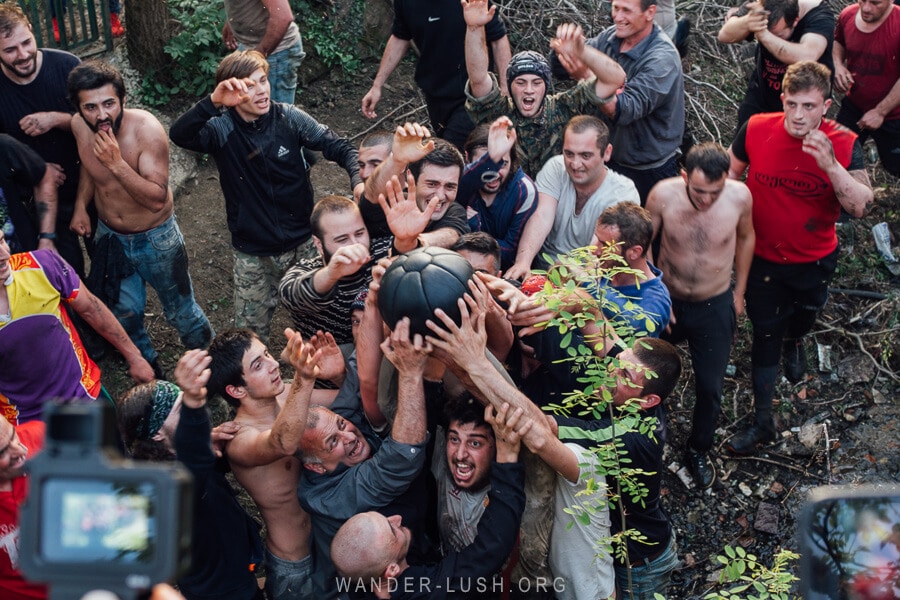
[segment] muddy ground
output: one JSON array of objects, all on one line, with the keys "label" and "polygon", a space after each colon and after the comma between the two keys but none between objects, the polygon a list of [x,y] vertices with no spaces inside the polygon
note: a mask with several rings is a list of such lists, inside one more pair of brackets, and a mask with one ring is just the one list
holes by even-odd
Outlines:
[{"label": "muddy ground", "polygon": [[[900,471],[898,385],[898,280],[889,274],[875,254],[870,229],[878,221],[888,221],[897,240],[900,209],[900,187],[877,167],[869,168],[878,188],[876,207],[866,219],[840,225],[843,253],[835,287],[884,295],[869,298],[843,293],[833,294],[818,323],[809,349],[810,365],[817,366],[816,343],[829,346],[831,370],[819,372],[814,367],[805,381],[793,386],[783,379],[778,388],[780,428],[785,437],[759,457],[735,459],[722,449],[724,441],[747,422],[752,398],[749,389],[749,324],[744,318],[732,356],[734,374],[729,377],[715,450],[718,479],[711,490],[701,492],[677,475],[681,453],[689,431],[694,396],[689,369],[669,403],[670,440],[664,486],[665,505],[675,525],[684,566],[676,573],[669,597],[682,599],[703,597],[718,571],[714,558],[727,545],[742,545],[765,561],[780,547],[796,548],[794,537],[799,508],[810,488],[827,483],[897,482]],[[217,331],[232,326],[231,252],[217,172],[213,163],[199,159],[195,173],[187,178],[176,197],[176,213],[186,240],[196,295]],[[358,107],[378,66],[373,60],[350,83],[337,75],[302,86],[297,104],[341,134],[356,138],[375,124],[363,118]],[[407,61],[391,79],[378,110],[387,129],[407,119],[425,120],[424,105],[412,85],[411,64]],[[170,372],[183,349],[173,330],[166,323],[152,294],[146,317],[149,332]],[[322,162],[312,169],[317,197],[333,193],[349,194],[348,180],[341,168]],[[109,357],[101,362],[112,392],[119,394],[129,385],[121,363]],[[806,446],[798,440],[804,425],[825,424]],[[279,307],[273,333],[288,325],[287,313]],[[279,337],[273,334],[273,350],[280,351]]]}]

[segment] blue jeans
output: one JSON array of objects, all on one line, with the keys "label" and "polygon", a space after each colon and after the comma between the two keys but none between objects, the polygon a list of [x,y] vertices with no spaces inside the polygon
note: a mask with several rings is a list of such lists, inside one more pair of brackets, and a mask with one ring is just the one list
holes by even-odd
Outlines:
[{"label": "blue jeans", "polygon": [[315,596],[313,591],[312,578],[312,554],[298,561],[290,561],[279,558],[266,549],[266,556],[265,560],[266,574],[265,591],[269,599],[290,600],[314,600]]},{"label": "blue jeans", "polygon": [[[674,530],[668,546],[659,556],[646,564],[631,567],[631,575],[633,596],[633,600],[654,600],[654,594],[658,593],[667,598],[667,588],[671,579],[671,572],[681,564],[678,558]],[[628,578],[627,567],[616,564],[615,570],[617,589],[617,598],[623,598],[631,600],[632,596],[628,592]]]},{"label": "blue jeans", "polygon": [[112,230],[100,221],[97,228],[97,238],[112,235],[116,236],[123,246],[125,255],[135,272],[121,281],[119,301],[111,310],[146,360],[153,363],[158,357],[144,326],[144,311],[146,303],[146,284],[150,284],[156,292],[162,305],[166,319],[178,332],[184,346],[191,349],[207,347],[214,334],[212,327],[200,306],[196,303],[188,270],[188,259],[182,234],[173,215],[165,222],[149,231],[133,234],[121,234]]},{"label": "blue jeans", "polygon": [[[268,80],[270,84],[270,101],[294,104],[295,97],[298,80],[297,71],[306,54],[303,49],[301,38],[295,45],[284,50],[271,54],[266,58],[269,66]],[[247,49],[243,44],[239,44],[239,49],[243,50]]]}]

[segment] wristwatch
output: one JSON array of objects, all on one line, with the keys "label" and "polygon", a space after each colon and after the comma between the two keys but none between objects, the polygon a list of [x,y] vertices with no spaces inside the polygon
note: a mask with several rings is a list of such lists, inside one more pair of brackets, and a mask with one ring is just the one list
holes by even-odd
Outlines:
[{"label": "wristwatch", "polygon": [[49,240],[54,241],[57,239],[57,234],[54,232],[41,232],[38,236],[39,239],[45,239]]}]

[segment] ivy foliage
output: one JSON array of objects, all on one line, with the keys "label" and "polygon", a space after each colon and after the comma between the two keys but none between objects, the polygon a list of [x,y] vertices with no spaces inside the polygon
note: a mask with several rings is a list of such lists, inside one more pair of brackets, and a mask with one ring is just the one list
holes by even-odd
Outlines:
[{"label": "ivy foliage", "polygon": [[181,31],[165,44],[164,51],[172,60],[171,66],[163,72],[153,69],[148,70],[141,83],[141,95],[145,104],[156,107],[166,105],[179,95],[194,99],[200,98],[210,93],[214,85],[214,77],[218,64],[227,52],[222,41],[221,31],[225,21],[224,7],[222,3],[205,0],[169,0],[169,8],[172,18],[181,25]]}]

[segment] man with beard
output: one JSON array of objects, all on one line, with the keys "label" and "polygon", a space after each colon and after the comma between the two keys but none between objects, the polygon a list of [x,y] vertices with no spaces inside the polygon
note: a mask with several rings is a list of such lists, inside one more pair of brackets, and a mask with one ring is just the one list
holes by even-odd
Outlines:
[{"label": "man with beard", "polygon": [[252,328],[265,343],[278,301],[278,285],[287,270],[304,258],[316,258],[316,252],[309,220],[315,202],[308,165],[303,155],[303,148],[321,152],[326,159],[335,161],[348,173],[355,197],[362,193],[356,150],[348,140],[339,136],[296,106],[270,101],[269,65],[263,55],[255,51],[237,51],[223,58],[216,72],[216,86],[212,94],[198,102],[172,125],[169,135],[174,143],[189,150],[212,154],[218,168],[234,256],[233,262],[235,326]]},{"label": "man with beard", "polygon": [[485,232],[498,241],[501,251],[500,268],[505,271],[515,263],[520,237],[527,223],[538,207],[537,199],[538,195],[534,181],[520,169],[516,146],[516,132],[508,117],[501,117],[491,124],[484,123],[476,127],[466,141],[465,150],[469,162],[460,181],[458,197],[467,210],[471,230]]},{"label": "man with beard", "polygon": [[460,551],[474,541],[479,522],[486,506],[490,486],[491,464],[495,460],[496,448],[493,429],[484,419],[484,406],[477,402],[470,394],[466,394],[450,401],[445,405],[446,428],[445,453],[436,452],[433,469],[438,488],[438,522],[444,556],[451,551]]},{"label": "man with beard", "polygon": [[97,246],[96,262],[104,259],[107,277],[119,276],[119,285],[107,298],[112,310],[148,362],[160,373],[157,356],[143,323],[146,294],[145,284],[150,284],[157,292],[167,320],[178,332],[184,345],[190,349],[206,347],[213,336],[212,326],[194,298],[183,237],[175,219],[173,197],[168,181],[169,154],[167,137],[161,124],[150,112],[125,108],[125,87],[120,73],[111,66],[100,62],[89,62],[73,69],[68,78],[69,98],[79,113],[72,119],[72,130],[77,141],[82,170],[72,227],[77,234],[87,236],[93,233],[87,211],[88,203],[95,202],[99,217],[95,239]]},{"label": "man with beard", "polygon": [[[693,147],[687,154],[682,176],[661,181],[653,189],[648,198],[647,208],[653,220],[654,236],[661,241],[656,263],[665,275],[665,282],[672,299],[672,316],[663,338],[673,343],[687,339],[692,360],[696,394],[691,435],[685,453],[685,461],[697,484],[705,490],[715,481],[715,469],[708,456],[721,407],[725,371],[737,326],[737,317],[744,312],[744,296],[755,240],[752,218],[752,198],[746,184],[727,179],[730,162],[727,152],[719,144],[708,142]],[[734,265],[734,288],[732,292],[732,265]]]},{"label": "man with beard", "polygon": [[72,107],[68,100],[66,84],[68,73],[81,62],[77,57],[67,52],[53,49],[38,49],[32,27],[26,15],[15,2],[0,3],[0,132],[8,134],[28,146],[47,162],[58,183],[58,206],[53,226],[40,232],[41,241],[52,242],[62,257],[74,268],[81,279],[85,277],[84,257],[77,235],[69,229],[74,209],[79,177],[78,151],[71,130]]},{"label": "man with beard", "polygon": [[354,300],[370,284],[372,267],[379,259],[387,257],[393,241],[392,236],[371,240],[357,205],[350,199],[340,196],[327,196],[317,202],[310,218],[313,240],[320,255],[313,259],[305,259],[287,271],[279,286],[279,294],[282,302],[290,313],[295,325],[304,336],[310,337],[320,330],[331,332],[337,344],[351,344],[353,340],[351,321],[349,317]]}]

